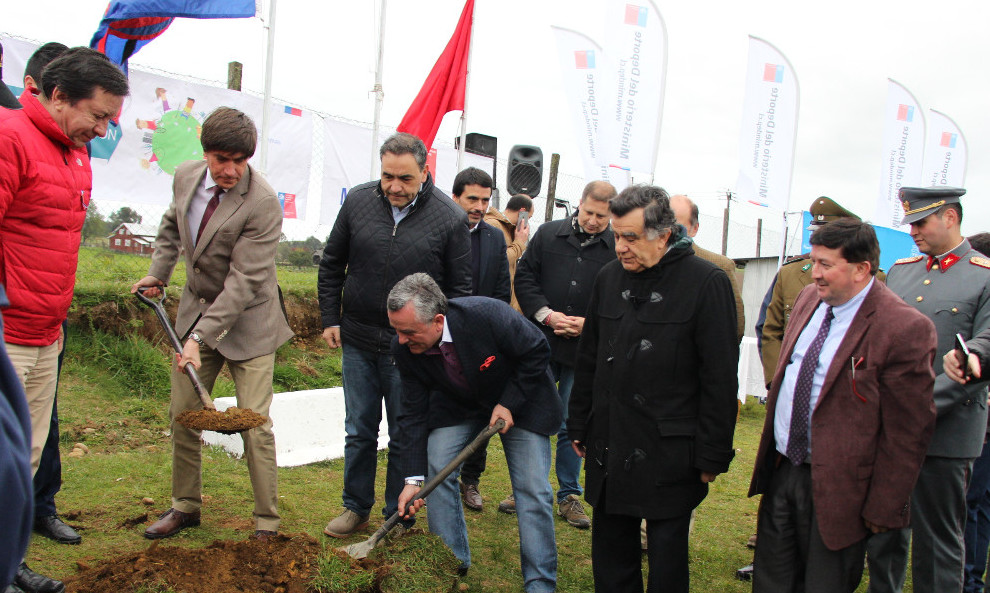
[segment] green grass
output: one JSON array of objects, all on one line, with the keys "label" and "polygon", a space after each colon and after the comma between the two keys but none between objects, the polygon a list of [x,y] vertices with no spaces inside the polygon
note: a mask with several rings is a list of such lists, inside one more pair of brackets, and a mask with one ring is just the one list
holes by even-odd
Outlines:
[{"label": "green grass", "polygon": [[[66,546],[35,536],[26,559],[34,570],[59,578],[75,574],[77,562],[92,566],[102,558],[145,549],[149,543],[141,535],[146,517],[153,518],[170,506],[171,447],[168,434],[168,352],[160,342],[153,344],[142,339],[71,330],[59,394],[64,486],[57,500],[59,510],[84,536],[80,546]],[[737,453],[729,472],[719,477],[698,510],[690,548],[692,591],[750,592],[750,584],[735,580],[735,570],[751,561],[753,553],[745,548],[746,539],[755,531],[757,500],[746,497],[765,409],[754,402],[743,407],[735,438]],[[480,513],[466,511],[473,565],[463,582],[474,592],[521,591],[516,517],[496,512],[497,504],[511,491],[504,455],[498,438],[489,447],[488,468],[480,483],[486,509]],[[205,448],[203,459],[203,523],[199,528],[189,529],[168,541],[169,545],[204,547],[216,539],[243,539],[253,532],[251,489],[245,463],[216,448]],[[343,461],[337,460],[279,470],[279,501],[283,533],[305,533],[323,540],[322,527],[341,511]],[[276,391],[340,385],[339,355],[316,342],[284,345],[277,353]],[[578,593],[593,590],[590,554],[590,531],[576,530],[557,518],[555,522],[559,560],[558,591]],[[335,547],[364,540],[381,525],[381,494],[384,489],[385,452],[379,452],[378,499],[369,530],[346,540],[326,541]],[[215,395],[233,395],[233,385],[228,377],[220,376]],[[75,442],[87,444],[91,453],[81,458],[67,456]],[[327,426],[327,430],[342,431],[343,426]],[[151,588],[145,593],[168,593]],[[427,526],[424,516],[417,525]]]}]

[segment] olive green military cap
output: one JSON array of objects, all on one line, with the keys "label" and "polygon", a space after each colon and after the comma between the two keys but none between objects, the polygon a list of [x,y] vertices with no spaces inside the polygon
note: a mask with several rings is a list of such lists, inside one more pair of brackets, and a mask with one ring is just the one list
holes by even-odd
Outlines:
[{"label": "olive green military cap", "polygon": [[860,221],[859,216],[844,208],[833,200],[825,196],[820,196],[814,200],[809,209],[811,216],[811,223],[809,230],[815,229],[816,227],[841,218],[850,217]]}]

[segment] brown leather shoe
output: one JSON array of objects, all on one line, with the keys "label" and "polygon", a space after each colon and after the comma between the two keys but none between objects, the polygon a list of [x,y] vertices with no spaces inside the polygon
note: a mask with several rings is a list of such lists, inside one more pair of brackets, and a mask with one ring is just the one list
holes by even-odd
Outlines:
[{"label": "brown leather shoe", "polygon": [[161,515],[159,519],[145,530],[144,536],[149,539],[158,539],[170,537],[187,527],[191,527],[200,525],[200,511],[196,511],[191,513],[185,513],[172,508]]},{"label": "brown leather shoe", "polygon": [[476,511],[483,511],[483,500],[480,494],[477,484],[466,484],[461,481],[460,486],[461,495],[465,505],[470,509]]}]

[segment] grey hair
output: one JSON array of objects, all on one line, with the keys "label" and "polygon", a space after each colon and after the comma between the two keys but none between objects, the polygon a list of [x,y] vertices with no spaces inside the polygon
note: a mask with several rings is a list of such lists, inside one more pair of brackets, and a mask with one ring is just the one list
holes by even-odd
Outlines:
[{"label": "grey hair", "polygon": [[670,240],[676,240],[680,233],[680,227],[670,206],[668,193],[662,187],[641,184],[627,187],[615,198],[609,202],[609,209],[613,217],[621,217],[638,208],[644,208],[644,227],[648,239],[653,240],[657,238],[667,230],[671,231]]},{"label": "grey hair", "polygon": [[422,140],[411,134],[399,132],[388,138],[382,145],[380,149],[380,157],[383,157],[385,153],[391,153],[396,155],[411,154],[416,161],[421,172],[425,168],[427,157],[427,151],[425,145]]},{"label": "grey hair", "polygon": [[435,281],[428,274],[420,272],[408,275],[393,286],[388,295],[387,302],[387,309],[391,312],[397,312],[411,302],[418,321],[422,323],[428,323],[438,314],[447,314],[447,299]]}]

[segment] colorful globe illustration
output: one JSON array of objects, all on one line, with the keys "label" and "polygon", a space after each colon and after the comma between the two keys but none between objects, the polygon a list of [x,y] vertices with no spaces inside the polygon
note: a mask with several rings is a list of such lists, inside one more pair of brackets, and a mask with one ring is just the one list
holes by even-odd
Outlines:
[{"label": "colorful globe illustration", "polygon": [[198,130],[201,124],[195,117],[183,110],[171,110],[163,114],[157,125],[151,140],[151,147],[160,169],[169,175],[173,175],[176,168],[179,164],[188,160],[201,160],[203,156]]}]

